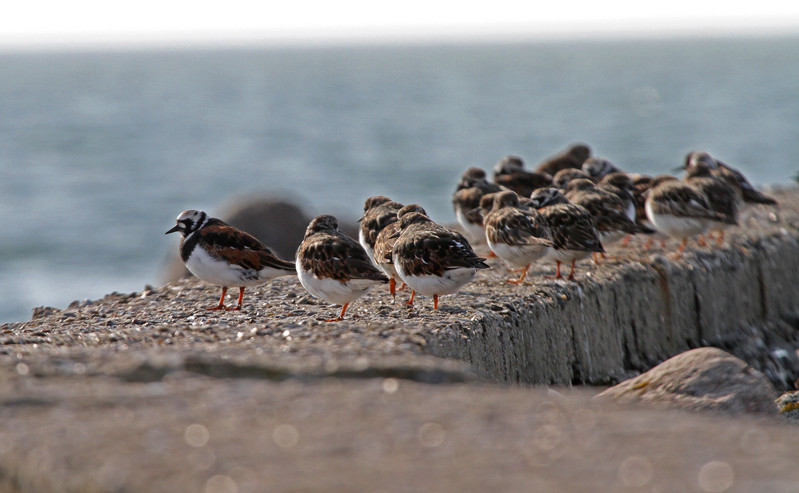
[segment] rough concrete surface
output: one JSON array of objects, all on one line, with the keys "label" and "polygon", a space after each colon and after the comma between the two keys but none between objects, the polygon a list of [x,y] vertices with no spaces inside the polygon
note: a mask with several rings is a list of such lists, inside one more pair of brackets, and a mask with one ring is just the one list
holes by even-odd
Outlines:
[{"label": "rough concrete surface", "polygon": [[443,298],[437,312],[428,298],[418,296],[415,307],[405,307],[406,291],[393,304],[386,290],[376,290],[352,304],[345,322],[323,323],[339,310],[307,296],[296,279],[283,278],[246,292],[242,312],[209,312],[202,309],[217,302],[220,289],[189,279],[131,294],[112,293],[101,300],[76,302],[66,309],[37,308],[31,321],[0,325],[0,485],[7,491],[487,491],[798,491],[799,430],[773,419],[646,409],[589,399],[601,389],[582,386],[556,394],[530,384],[612,384],[634,376],[679,353],[700,346],[719,346],[765,374],[776,388],[785,390],[796,380],[799,315],[799,191],[775,192],[783,206],[777,213],[763,206],[745,212],[743,227],[731,230],[722,249],[691,248],[681,260],[668,258],[675,245],[646,252],[637,238],[630,249],[610,248],[611,259],[599,266],[580,261],[577,282],[547,280],[554,266],[537,265],[520,287],[506,284],[510,275],[497,259],[458,295]]}]

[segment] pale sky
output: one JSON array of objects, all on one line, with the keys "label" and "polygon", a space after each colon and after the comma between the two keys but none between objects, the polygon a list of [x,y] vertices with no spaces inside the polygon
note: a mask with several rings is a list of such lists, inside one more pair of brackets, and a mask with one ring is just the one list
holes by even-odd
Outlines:
[{"label": "pale sky", "polygon": [[764,0],[743,2],[695,0],[648,1],[644,0],[486,0],[480,2],[442,0],[404,0],[397,2],[373,0],[287,0],[276,1],[218,0],[212,2],[180,0],[20,0],[6,3],[0,14],[0,46],[37,46],[54,44],[137,43],[186,43],[312,41],[363,39],[498,38],[541,37],[572,35],[687,33],[697,34],[799,32],[799,0]]}]

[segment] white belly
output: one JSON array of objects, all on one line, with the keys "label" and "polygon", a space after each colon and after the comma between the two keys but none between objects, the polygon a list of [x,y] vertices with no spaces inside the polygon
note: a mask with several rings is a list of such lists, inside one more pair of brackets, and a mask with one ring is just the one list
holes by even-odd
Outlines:
[{"label": "white belly", "polygon": [[463,228],[470,243],[477,244],[482,244],[486,243],[485,232],[481,225],[470,223],[463,213],[461,208],[457,207],[455,211],[457,221]]},{"label": "white belly", "polygon": [[397,271],[401,278],[407,285],[420,294],[429,296],[436,295],[443,295],[455,293],[464,285],[472,280],[476,272],[476,268],[458,268],[446,271],[441,277],[431,275],[411,276],[404,273],[400,265],[395,263]]},{"label": "white belly", "polygon": [[369,258],[375,266],[378,266],[377,262],[374,259],[374,249],[368,245],[368,243],[362,230],[359,227],[359,242],[366,252]]},{"label": "white belly", "polygon": [[334,304],[342,305],[349,303],[366,294],[373,285],[381,283],[380,281],[361,279],[344,282],[328,278],[322,279],[317,278],[310,272],[297,267],[297,273],[300,281],[303,286],[312,296]]},{"label": "white belly", "polygon": [[549,248],[545,245],[531,245],[513,246],[502,243],[495,243],[488,240],[488,246],[499,258],[517,266],[524,267],[542,258],[548,254]]},{"label": "white belly", "polygon": [[395,280],[399,280],[399,275],[393,263],[378,263],[378,267],[385,272],[388,277]]},{"label": "white belly", "polygon": [[588,257],[592,252],[583,250],[579,250],[561,249],[557,250],[555,249],[551,249],[551,254],[547,257],[554,261],[559,261],[563,263],[569,263],[573,260],[581,260]]},{"label": "white belly", "polygon": [[269,268],[265,268],[260,271],[242,268],[211,256],[198,246],[193,250],[191,255],[185,264],[190,272],[202,280],[212,284],[229,287],[235,287],[256,286],[280,276],[293,274],[293,272]]},{"label": "white belly", "polygon": [[677,216],[670,214],[655,213],[648,202],[645,209],[648,217],[655,229],[671,237],[681,239],[699,234],[705,232],[709,227],[710,223],[707,219],[682,216]]}]

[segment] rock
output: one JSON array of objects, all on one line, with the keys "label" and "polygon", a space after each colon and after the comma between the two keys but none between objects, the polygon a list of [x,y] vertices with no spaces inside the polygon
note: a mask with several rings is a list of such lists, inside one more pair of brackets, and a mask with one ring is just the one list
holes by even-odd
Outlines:
[{"label": "rock", "polygon": [[763,374],[749,366],[743,361],[717,348],[704,347],[687,351],[671,358],[641,375],[627,380],[601,393],[597,397],[609,397],[621,402],[639,401],[649,403],[661,403],[669,406],[693,410],[709,410],[729,414],[752,413],[770,415],[775,415],[774,397],[777,391]]},{"label": "rock", "polygon": [[792,391],[783,394],[776,399],[777,408],[781,416],[791,423],[799,424],[799,391]]}]

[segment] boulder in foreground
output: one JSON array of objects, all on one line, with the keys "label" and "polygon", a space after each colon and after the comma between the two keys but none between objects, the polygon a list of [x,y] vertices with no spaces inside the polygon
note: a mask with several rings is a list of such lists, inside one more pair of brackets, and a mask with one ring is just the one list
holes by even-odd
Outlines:
[{"label": "boulder in foreground", "polygon": [[641,375],[627,380],[601,393],[597,397],[610,397],[620,402],[660,403],[669,406],[692,410],[708,410],[728,414],[751,413],[769,415],[776,415],[774,400],[777,393],[766,377],[738,358],[718,348],[704,347],[687,351],[671,358]]}]

